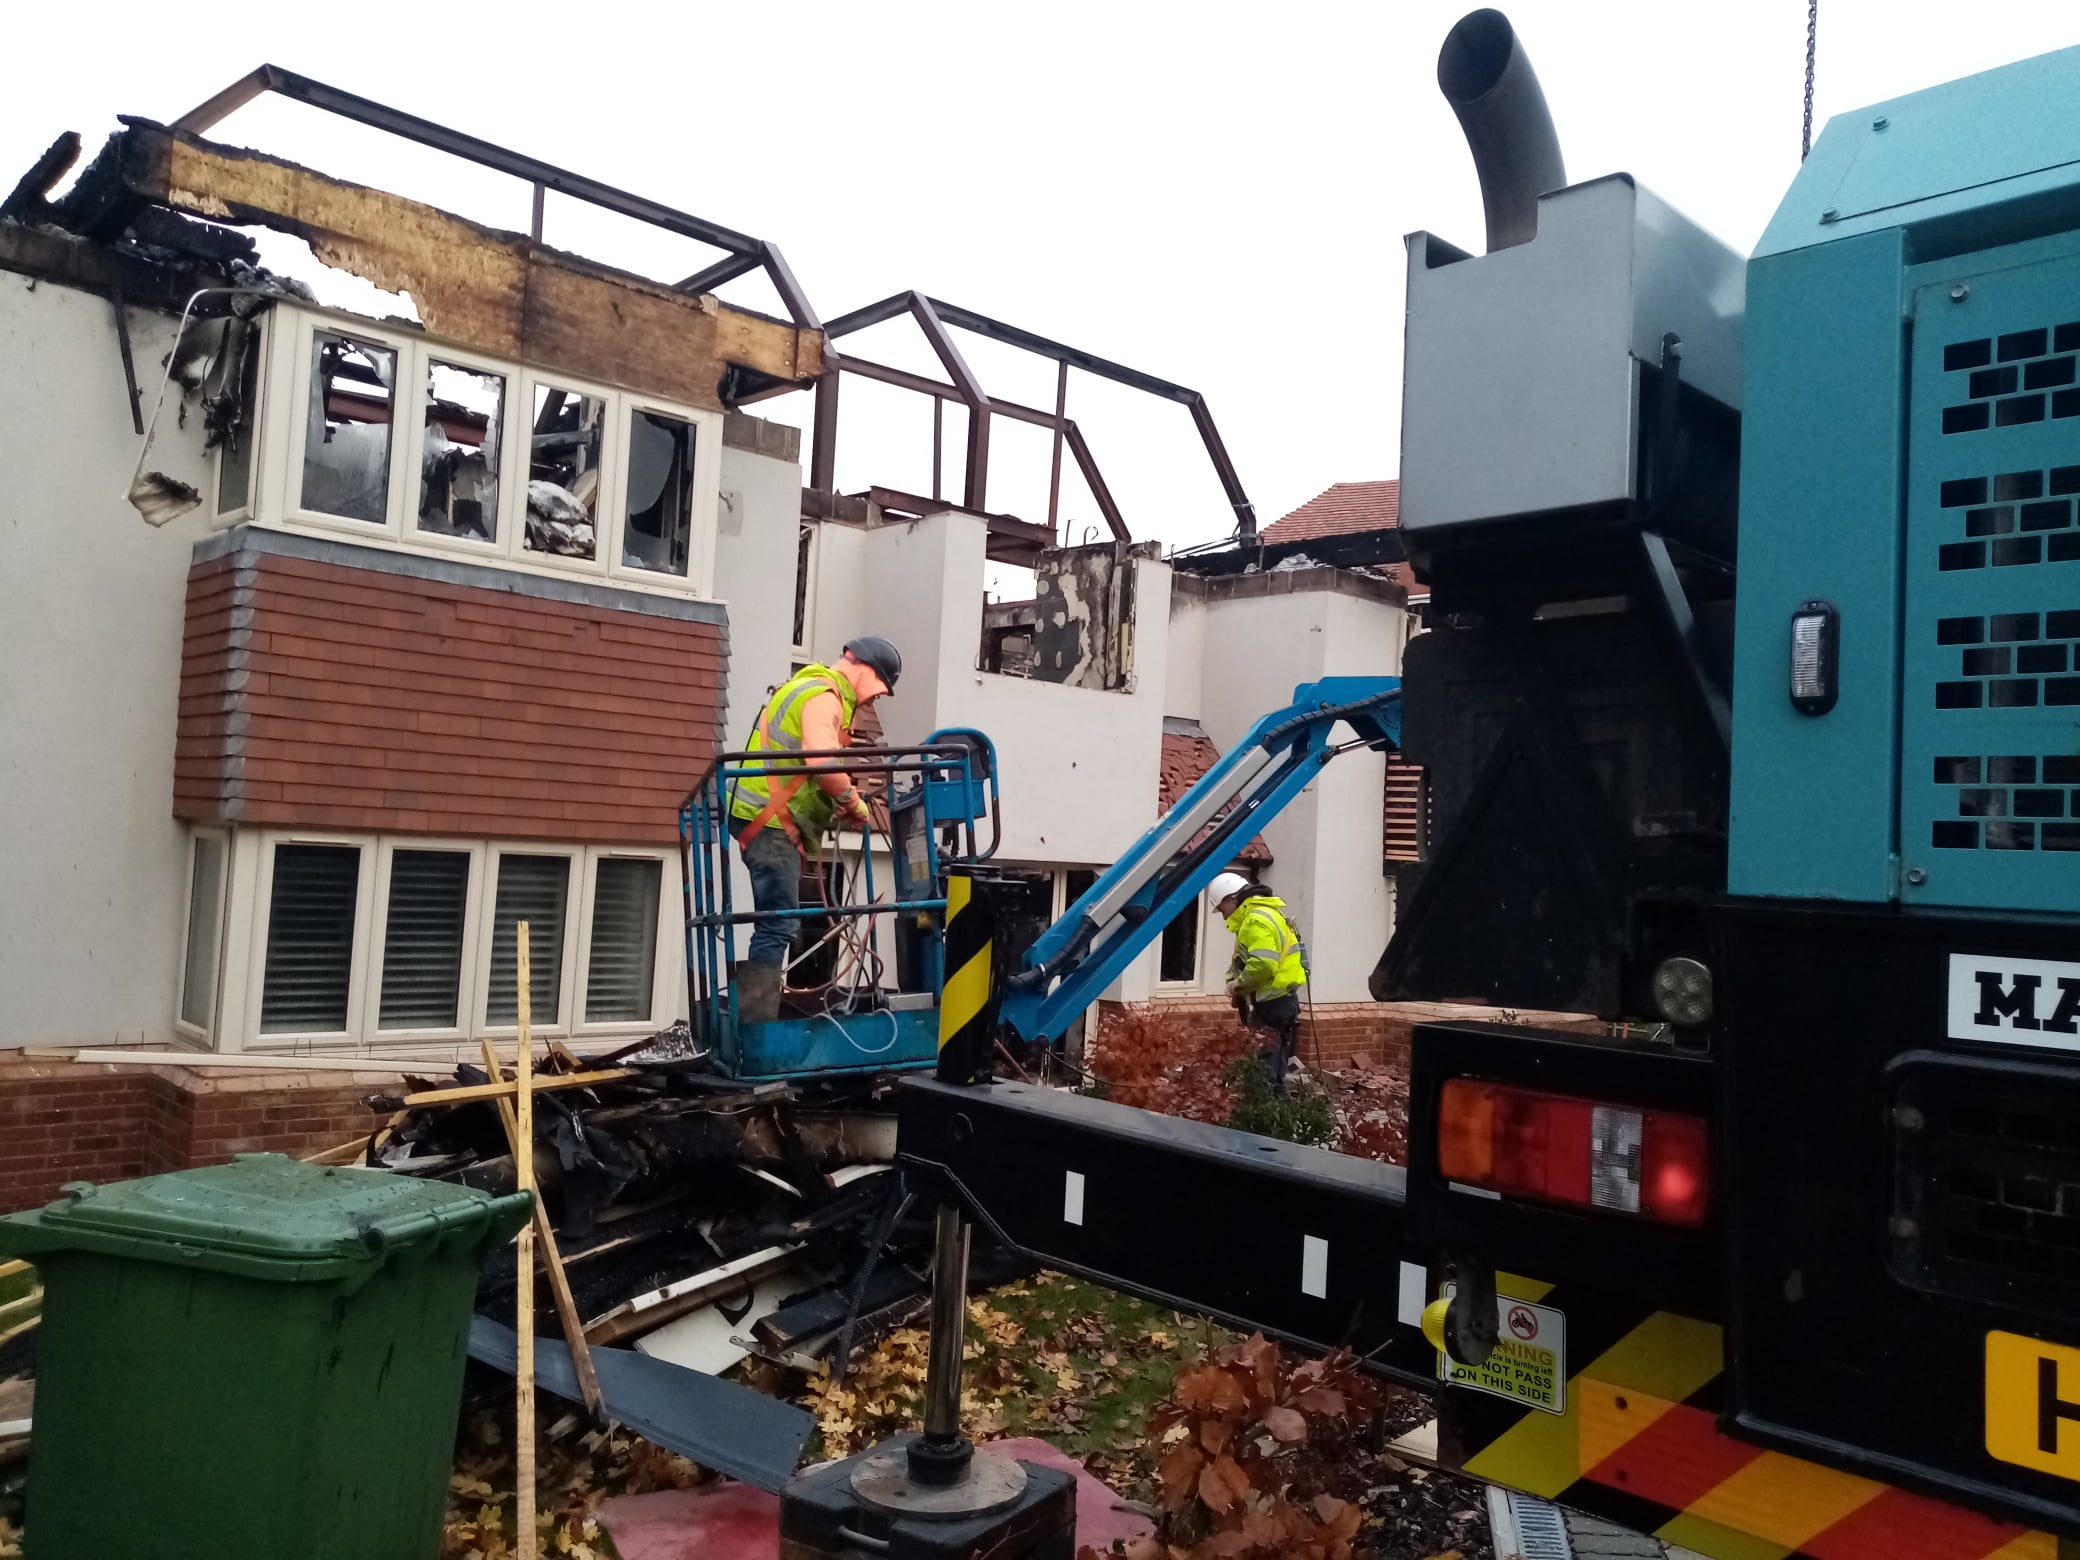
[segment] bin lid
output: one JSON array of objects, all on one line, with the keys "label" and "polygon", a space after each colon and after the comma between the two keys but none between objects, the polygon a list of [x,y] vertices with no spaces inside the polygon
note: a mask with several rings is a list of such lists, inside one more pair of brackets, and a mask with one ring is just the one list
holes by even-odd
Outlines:
[{"label": "bin lid", "polygon": [[102,1186],[86,1182],[70,1183],[59,1200],[36,1213],[45,1246],[63,1246],[68,1232],[84,1236],[98,1246],[111,1236],[216,1252],[302,1262],[353,1257],[374,1259],[397,1247],[491,1221],[501,1201],[473,1188],[382,1172],[306,1164],[279,1154],[240,1154],[231,1162]]}]

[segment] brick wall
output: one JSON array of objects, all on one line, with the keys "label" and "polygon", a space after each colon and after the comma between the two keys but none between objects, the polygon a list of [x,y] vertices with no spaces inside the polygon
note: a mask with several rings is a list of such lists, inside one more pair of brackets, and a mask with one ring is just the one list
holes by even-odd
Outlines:
[{"label": "brick wall", "polygon": [[386,1118],[369,1110],[364,1100],[395,1087],[376,1075],[341,1083],[339,1074],[237,1073],[202,1077],[183,1069],[24,1062],[0,1066],[0,1213],[38,1206],[53,1199],[62,1185],[75,1180],[109,1182],[227,1160],[239,1152],[272,1151],[302,1157],[375,1130]]},{"label": "brick wall", "polygon": [[174,782],[174,815],[193,821],[614,843],[668,843],[676,839],[676,808],[720,737],[728,636],[713,604],[644,599],[606,586],[563,582],[245,527],[204,545],[189,577]]},{"label": "brick wall", "polygon": [[[1412,1029],[1418,1023],[1452,1020],[1495,1020],[1500,1016],[1497,1009],[1465,1004],[1356,1002],[1337,1004],[1303,1004],[1296,1054],[1307,1064],[1342,1069],[1360,1066],[1405,1068],[1409,1060]],[[1232,1007],[1224,996],[1160,999],[1146,1006],[1148,1011],[1202,1030],[1208,1037],[1234,1029],[1238,1023]],[[1517,1013],[1516,1021],[1547,1027],[1601,1031],[1601,1022],[1581,1015],[1546,1013]],[[1101,1009],[1117,1010],[1123,1005],[1103,1002]]]}]

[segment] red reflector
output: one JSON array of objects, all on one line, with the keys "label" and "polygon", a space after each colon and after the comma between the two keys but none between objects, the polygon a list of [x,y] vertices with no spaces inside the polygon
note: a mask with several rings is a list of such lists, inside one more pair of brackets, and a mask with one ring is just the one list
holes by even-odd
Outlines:
[{"label": "red reflector", "polygon": [[1447,1081],[1441,1092],[1438,1126],[1439,1172],[1448,1180],[1502,1193],[1693,1227],[1703,1224],[1709,1204],[1709,1159],[1706,1123],[1698,1117],[1588,1100],[1460,1078]]}]

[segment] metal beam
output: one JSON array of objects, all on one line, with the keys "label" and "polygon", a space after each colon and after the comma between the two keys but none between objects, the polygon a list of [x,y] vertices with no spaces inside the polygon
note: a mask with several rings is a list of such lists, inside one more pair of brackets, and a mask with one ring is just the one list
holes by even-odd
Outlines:
[{"label": "metal beam", "polygon": [[722,285],[759,267],[761,262],[757,255],[729,254],[702,270],[692,274],[673,284],[674,290],[696,294],[707,293]]},{"label": "metal beam", "polygon": [[[1399,1319],[1403,1262],[1425,1263],[1406,1235],[1406,1172],[1399,1168],[1058,1091],[1010,1083],[964,1086],[908,1078],[897,1086],[898,1160],[907,1172],[960,1201],[1001,1243],[1054,1267],[1249,1331],[1256,1329],[1316,1350],[1350,1347],[1377,1370],[1415,1386],[1436,1390],[1436,1356],[1417,1328]],[[1208,1240],[1208,1210],[1215,1210],[1221,1238]]]},{"label": "metal beam", "polygon": [[988,396],[931,304],[921,293],[907,294],[907,307],[958,390],[969,414],[967,458],[964,487],[964,506],[979,513],[986,508],[986,498],[990,408]]},{"label": "metal beam", "polygon": [[1088,486],[1116,540],[1131,541],[1131,534],[1096,464],[1088,445],[1076,424],[1072,420],[1063,431],[1080,470]]},{"label": "metal beam", "polygon": [[[845,372],[944,400],[966,401],[955,385],[869,360],[848,356],[839,360],[839,368]],[[1024,404],[988,398],[987,403],[992,414],[1005,416],[1045,428],[1066,430],[1067,420]]]}]

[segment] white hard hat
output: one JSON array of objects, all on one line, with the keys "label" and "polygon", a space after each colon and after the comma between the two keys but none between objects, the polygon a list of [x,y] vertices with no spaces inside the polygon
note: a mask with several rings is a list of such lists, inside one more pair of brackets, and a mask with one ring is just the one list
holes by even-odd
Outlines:
[{"label": "white hard hat", "polygon": [[1230,871],[1221,873],[1213,879],[1208,888],[1209,901],[1217,905],[1230,896],[1250,886],[1250,880],[1242,874]]}]

